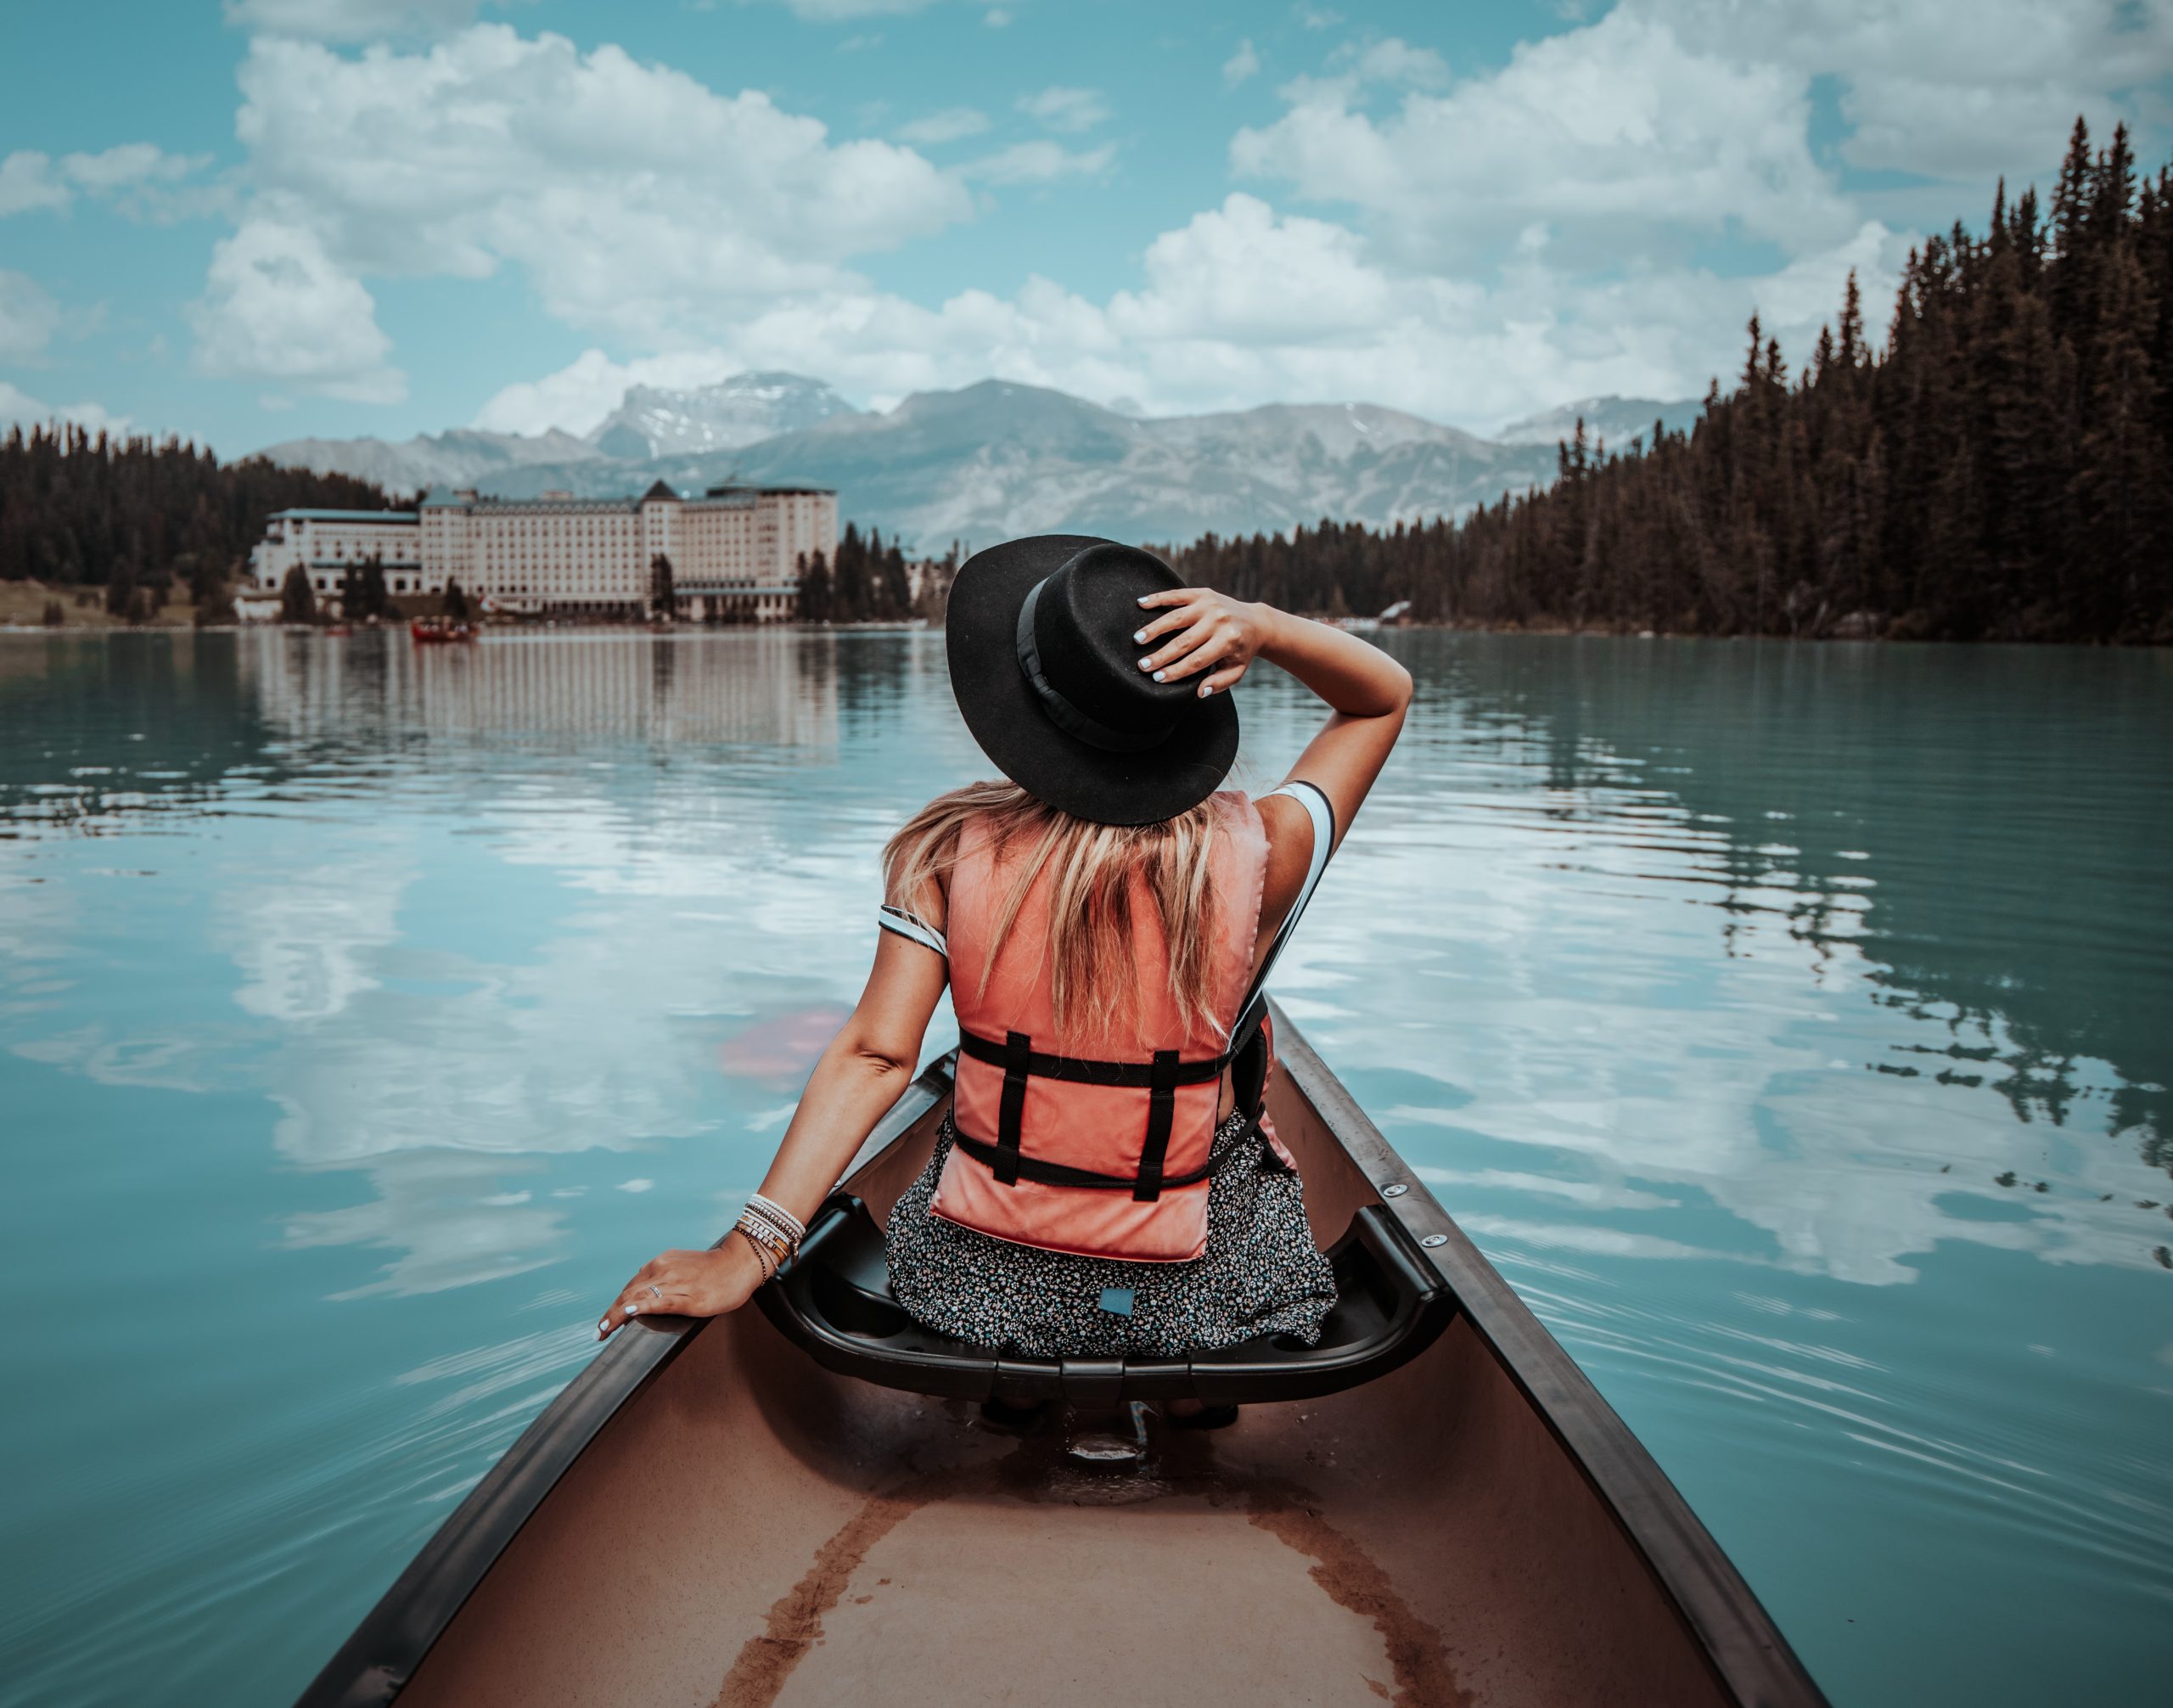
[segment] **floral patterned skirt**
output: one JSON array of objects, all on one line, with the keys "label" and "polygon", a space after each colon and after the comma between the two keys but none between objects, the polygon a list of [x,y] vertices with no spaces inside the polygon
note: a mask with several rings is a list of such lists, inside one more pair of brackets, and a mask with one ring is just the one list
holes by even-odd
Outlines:
[{"label": "floral patterned skirt", "polygon": [[[1264,1334],[1288,1333],[1313,1345],[1336,1295],[1331,1266],[1314,1244],[1298,1175],[1280,1167],[1263,1138],[1234,1112],[1219,1129],[1215,1143],[1234,1147],[1210,1182],[1207,1245],[1201,1257],[1184,1263],[1140,1262],[1053,1252],[989,1236],[935,1216],[929,1206],[955,1135],[946,1115],[930,1161],[893,1209],[886,1235],[892,1295],[922,1324],[951,1337],[1027,1357],[1165,1357],[1226,1347]],[[1103,1307],[1109,1289],[1131,1294],[1129,1314]]]}]

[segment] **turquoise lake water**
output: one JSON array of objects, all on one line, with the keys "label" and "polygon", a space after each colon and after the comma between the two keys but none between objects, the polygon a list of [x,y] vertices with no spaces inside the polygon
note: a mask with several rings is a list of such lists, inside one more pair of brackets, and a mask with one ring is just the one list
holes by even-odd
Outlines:
[{"label": "turquoise lake water", "polygon": [[[515,636],[467,649],[257,632],[0,638],[0,1329],[10,1392],[0,1420],[0,1701],[276,1705],[299,1689],[458,1498],[591,1354],[598,1310],[653,1250],[714,1238],[759,1177],[813,1053],[857,991],[873,947],[876,849],[905,812],[985,767],[951,707],[938,635]],[[1650,1447],[1840,1705],[2033,1705],[2163,1700],[2173,1635],[2173,656],[2068,649],[1889,648],[1393,633],[1420,687],[1410,732],[1276,977],[1281,1000],[1375,1118]],[[1294,687],[1263,669],[1240,693],[1252,782],[1275,781],[1314,715]]]}]

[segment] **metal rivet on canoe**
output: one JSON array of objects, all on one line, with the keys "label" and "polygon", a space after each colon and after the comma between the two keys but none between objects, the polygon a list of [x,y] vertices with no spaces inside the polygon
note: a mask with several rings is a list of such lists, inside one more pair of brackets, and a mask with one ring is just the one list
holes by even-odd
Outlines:
[{"label": "metal rivet on canoe", "polygon": [[1407,1183],[1395,1182],[1384,1185],[1381,1189],[1381,1195],[1385,1198],[1395,1198],[1405,1194],[1409,1189]]},{"label": "metal rivet on canoe", "polygon": [[1422,1246],[1429,1248],[1437,1248],[1447,1244],[1447,1236],[1444,1233],[1435,1233],[1423,1236],[1420,1241]]}]

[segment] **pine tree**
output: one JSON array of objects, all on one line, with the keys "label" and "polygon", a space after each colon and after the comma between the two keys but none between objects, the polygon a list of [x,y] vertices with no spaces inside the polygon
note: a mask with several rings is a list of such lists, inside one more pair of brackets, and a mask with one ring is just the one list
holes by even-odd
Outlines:
[{"label": "pine tree", "polygon": [[2086,425],[2070,491],[2076,525],[2068,545],[2078,583],[2065,589],[2065,617],[2082,635],[2143,638],[2156,628],[2164,613],[2148,608],[2151,590],[2164,581],[2162,520],[2166,507],[2165,446],[2153,430],[2154,383],[2141,333],[2144,284],[2141,267],[2125,244],[2110,250],[2103,263],[2103,311],[2088,368],[2094,380],[2083,412]]},{"label": "pine tree", "polygon": [[911,582],[903,551],[896,538],[883,553],[880,579],[882,614],[885,621],[901,621],[912,615],[912,601]]},{"label": "pine tree", "polygon": [[831,621],[835,606],[834,578],[824,553],[818,550],[811,556],[802,553],[799,560],[799,617],[804,621],[826,623]]},{"label": "pine tree", "polygon": [[289,568],[283,582],[281,593],[281,621],[289,623],[311,623],[315,621],[317,615],[315,594],[308,575],[300,564]]}]

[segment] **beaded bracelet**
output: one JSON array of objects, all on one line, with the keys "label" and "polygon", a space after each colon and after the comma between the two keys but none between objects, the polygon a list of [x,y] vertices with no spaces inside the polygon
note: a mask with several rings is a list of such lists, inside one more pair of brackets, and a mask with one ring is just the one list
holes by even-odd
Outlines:
[{"label": "beaded bracelet", "polygon": [[796,1244],[754,1211],[750,1210],[743,1212],[736,1225],[737,1229],[755,1243],[766,1250],[779,1265],[795,1255]]},{"label": "beaded bracelet", "polygon": [[805,1227],[780,1207],[758,1194],[750,1200],[739,1217],[739,1224],[755,1233],[772,1236],[784,1256],[796,1252],[806,1233]]},{"label": "beaded bracelet", "polygon": [[757,1192],[751,1195],[746,1207],[767,1221],[786,1236],[789,1244],[796,1250],[807,1232],[806,1225],[781,1205]]},{"label": "beaded bracelet", "polygon": [[752,1218],[744,1218],[736,1226],[736,1230],[768,1254],[773,1261],[780,1264],[791,1255],[789,1248],[777,1233]]},{"label": "beaded bracelet", "polygon": [[735,1228],[734,1231],[745,1239],[755,1255],[761,1278],[761,1284],[766,1284],[776,1274],[778,1260],[763,1242],[748,1234],[744,1228]]}]

